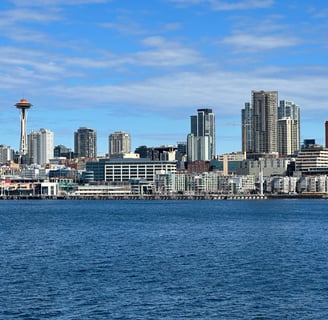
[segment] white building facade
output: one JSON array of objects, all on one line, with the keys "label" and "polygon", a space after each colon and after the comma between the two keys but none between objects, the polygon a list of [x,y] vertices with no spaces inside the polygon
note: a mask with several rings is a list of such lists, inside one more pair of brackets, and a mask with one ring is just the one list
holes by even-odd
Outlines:
[{"label": "white building facade", "polygon": [[45,129],[41,129],[38,131],[32,131],[28,136],[28,162],[31,164],[36,164],[43,165],[49,163],[50,159],[54,158],[54,134],[52,131]]}]

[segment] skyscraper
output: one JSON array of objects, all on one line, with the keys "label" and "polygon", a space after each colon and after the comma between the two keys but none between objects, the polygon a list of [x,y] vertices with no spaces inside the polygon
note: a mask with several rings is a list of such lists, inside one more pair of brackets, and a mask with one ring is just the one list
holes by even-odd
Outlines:
[{"label": "skyscraper", "polygon": [[97,138],[96,131],[93,131],[95,130],[84,127],[80,127],[74,134],[74,152],[76,157],[96,158],[97,156]]},{"label": "skyscraper", "polygon": [[197,109],[197,115],[192,115],[190,119],[191,121],[191,132],[187,138],[187,151],[188,163],[196,160],[202,160],[206,161],[210,160],[215,157],[215,117],[212,109],[207,108],[203,109]]},{"label": "skyscraper", "polygon": [[293,128],[291,132],[292,136],[290,137],[291,141],[289,142],[290,146],[281,146],[282,143],[285,143],[281,139],[284,139],[282,135],[278,133],[278,151],[283,149],[286,150],[291,148],[291,154],[300,149],[300,107],[291,101],[285,100],[281,100],[279,104],[278,111],[278,120],[285,119],[290,119],[289,124],[293,126]]},{"label": "skyscraper", "polygon": [[31,164],[38,164],[42,165],[48,163],[50,159],[54,158],[54,133],[51,131],[43,128],[38,131],[32,131],[28,136],[28,162]]},{"label": "skyscraper", "polygon": [[278,91],[252,91],[252,127],[253,149],[252,147],[254,153],[274,153],[278,152],[277,143],[277,117],[278,95]]},{"label": "skyscraper", "polygon": [[241,110],[242,131],[242,152],[245,154],[251,152],[253,147],[252,142],[253,142],[252,135],[252,107],[250,103],[246,101],[244,109]]},{"label": "skyscraper", "polygon": [[129,134],[120,130],[109,135],[109,155],[121,154],[130,153],[131,151],[131,139]]},{"label": "skyscraper", "polygon": [[298,135],[298,121],[290,118],[291,117],[284,117],[278,120],[278,148],[279,156],[285,156],[292,155],[295,151],[299,149],[299,140],[297,139]]}]

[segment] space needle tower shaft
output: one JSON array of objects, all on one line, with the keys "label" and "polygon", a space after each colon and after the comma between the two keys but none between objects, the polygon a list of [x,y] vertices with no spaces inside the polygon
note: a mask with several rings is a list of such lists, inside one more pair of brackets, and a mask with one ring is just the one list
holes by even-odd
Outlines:
[{"label": "space needle tower shaft", "polygon": [[26,130],[27,126],[26,127],[27,121],[27,110],[33,105],[30,103],[25,99],[21,99],[20,101],[15,104],[16,108],[20,110],[20,122],[21,126],[20,139],[20,146],[19,150],[20,156],[21,157],[26,155],[28,150],[27,139],[27,134]]}]

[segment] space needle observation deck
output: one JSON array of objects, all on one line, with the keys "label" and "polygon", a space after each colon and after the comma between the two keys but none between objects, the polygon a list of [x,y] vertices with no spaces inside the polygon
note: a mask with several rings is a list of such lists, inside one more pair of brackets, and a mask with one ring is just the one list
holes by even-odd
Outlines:
[{"label": "space needle observation deck", "polygon": [[21,126],[20,139],[20,144],[19,153],[20,159],[27,154],[28,149],[27,140],[27,134],[26,130],[27,126],[26,127],[27,121],[27,110],[33,105],[30,103],[25,99],[21,99],[20,101],[15,104],[16,108],[20,110],[20,122]]}]

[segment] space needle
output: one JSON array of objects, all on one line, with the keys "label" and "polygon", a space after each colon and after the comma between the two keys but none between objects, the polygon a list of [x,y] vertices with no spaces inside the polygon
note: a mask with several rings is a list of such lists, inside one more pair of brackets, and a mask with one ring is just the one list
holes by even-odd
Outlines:
[{"label": "space needle", "polygon": [[22,157],[26,156],[28,150],[27,143],[26,122],[27,124],[27,110],[33,105],[30,103],[25,99],[21,99],[20,101],[15,104],[16,108],[20,110],[20,122],[21,126],[20,139],[20,146],[19,151],[20,163],[22,159]]}]

